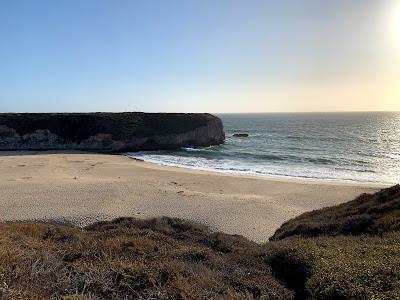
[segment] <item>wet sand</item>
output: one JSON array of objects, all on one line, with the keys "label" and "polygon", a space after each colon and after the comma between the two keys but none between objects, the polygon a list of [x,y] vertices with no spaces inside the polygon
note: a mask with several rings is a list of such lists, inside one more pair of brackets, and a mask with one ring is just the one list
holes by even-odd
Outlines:
[{"label": "wet sand", "polygon": [[0,152],[0,221],[45,221],[71,223],[82,226],[96,221],[125,216],[144,218],[159,216],[166,216],[184,218],[207,225],[213,230],[233,234],[239,234],[258,242],[265,242],[282,223],[304,212],[345,202],[364,192],[372,193],[384,185],[351,184],[343,182],[332,182],[232,175],[161,166],[131,159],[120,155],[108,155],[77,152]]}]

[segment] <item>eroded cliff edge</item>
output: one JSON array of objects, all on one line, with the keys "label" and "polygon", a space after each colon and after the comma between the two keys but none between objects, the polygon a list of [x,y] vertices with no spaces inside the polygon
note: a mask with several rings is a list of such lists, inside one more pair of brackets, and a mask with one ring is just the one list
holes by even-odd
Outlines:
[{"label": "eroded cliff edge", "polygon": [[125,112],[127,113],[0,113],[0,150],[80,150],[102,152],[114,152],[169,149],[192,146],[197,147],[215,145],[223,143],[225,138],[222,121],[217,117],[210,114],[157,113],[156,113]]}]

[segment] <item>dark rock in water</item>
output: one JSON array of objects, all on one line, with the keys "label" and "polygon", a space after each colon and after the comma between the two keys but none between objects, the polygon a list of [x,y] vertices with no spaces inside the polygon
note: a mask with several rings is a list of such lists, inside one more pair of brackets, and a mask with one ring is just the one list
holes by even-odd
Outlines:
[{"label": "dark rock in water", "polygon": [[234,136],[232,137],[247,137],[250,135],[246,133],[236,133],[232,135]]},{"label": "dark rock in water", "polygon": [[222,122],[219,118],[209,114],[151,113],[128,112],[125,113],[0,113],[0,150],[82,150],[104,152],[113,152],[151,150],[170,149],[184,147],[200,147],[220,144],[224,142],[225,136]]}]

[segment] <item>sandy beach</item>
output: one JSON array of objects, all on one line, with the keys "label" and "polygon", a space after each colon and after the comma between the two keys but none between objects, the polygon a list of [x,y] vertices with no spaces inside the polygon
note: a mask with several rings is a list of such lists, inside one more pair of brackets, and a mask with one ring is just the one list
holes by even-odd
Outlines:
[{"label": "sandy beach", "polygon": [[19,220],[61,222],[77,224],[82,226],[96,221],[125,216],[144,218],[159,216],[166,216],[184,218],[207,225],[213,230],[242,235],[257,242],[265,242],[283,222],[304,212],[348,201],[360,194],[374,192],[384,186],[346,183],[244,176],[224,174],[161,166],[131,159],[120,155],[108,155],[77,152],[0,152],[0,221],[15,221]]}]

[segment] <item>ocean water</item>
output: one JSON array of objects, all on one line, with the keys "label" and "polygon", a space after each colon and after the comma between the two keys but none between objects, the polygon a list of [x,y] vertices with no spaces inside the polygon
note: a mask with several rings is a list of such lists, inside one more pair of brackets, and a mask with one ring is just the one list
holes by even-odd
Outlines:
[{"label": "ocean water", "polygon": [[[222,145],[203,148],[187,148],[171,151],[156,151],[129,153],[128,155],[150,162],[166,165],[213,171],[255,175],[260,176],[271,176],[363,182],[388,183],[400,183],[400,112],[371,112],[369,113],[278,113],[256,114],[223,114],[217,115],[223,120],[226,136],[226,142]],[[231,135],[239,132],[249,133],[249,138],[238,138]]]}]

